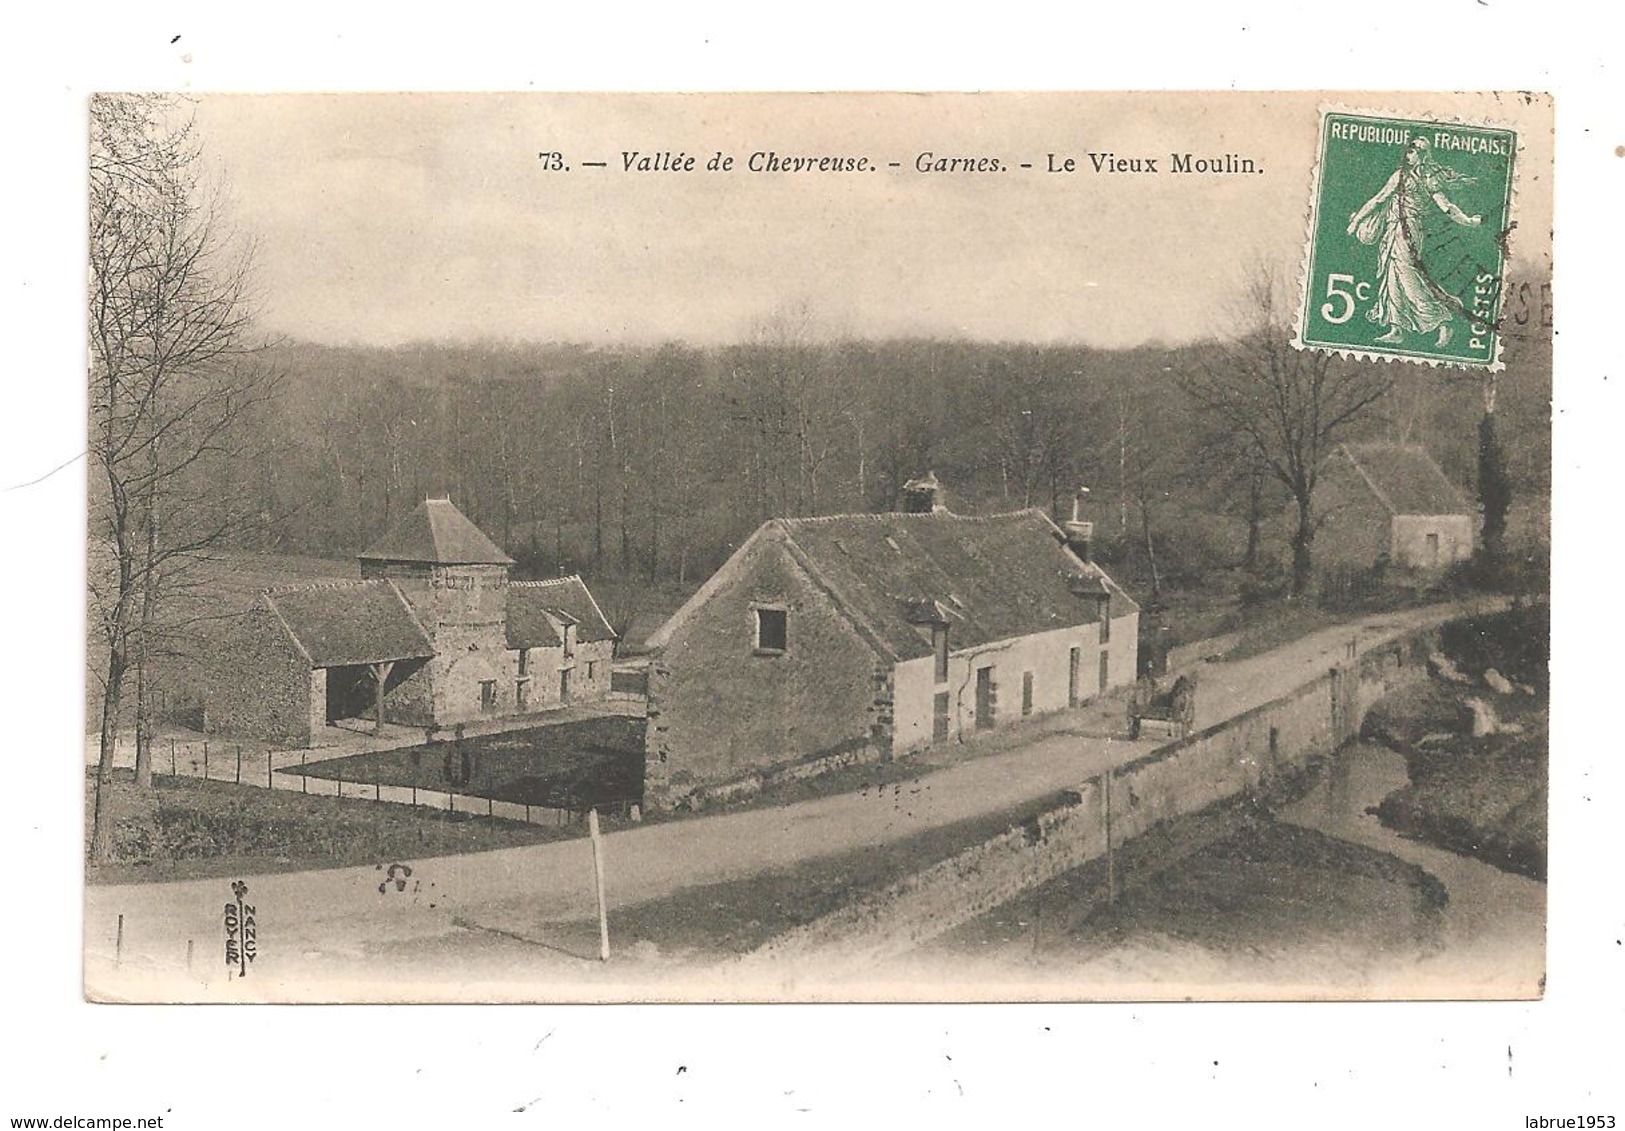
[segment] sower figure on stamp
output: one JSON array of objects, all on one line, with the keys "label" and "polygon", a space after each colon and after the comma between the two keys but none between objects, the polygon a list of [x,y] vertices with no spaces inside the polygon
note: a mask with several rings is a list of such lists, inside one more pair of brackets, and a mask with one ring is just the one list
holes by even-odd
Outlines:
[{"label": "sower figure on stamp", "polygon": [[1458,226],[1478,227],[1482,217],[1466,214],[1444,194],[1448,186],[1472,183],[1474,179],[1438,163],[1426,138],[1417,137],[1406,149],[1401,165],[1378,192],[1350,217],[1347,232],[1367,246],[1380,240],[1377,296],[1366,318],[1390,327],[1376,342],[1400,343],[1405,331],[1425,334],[1438,330],[1437,347],[1446,347],[1452,336],[1451,322],[1455,301],[1427,275],[1422,259],[1424,237],[1422,223],[1429,200]]}]

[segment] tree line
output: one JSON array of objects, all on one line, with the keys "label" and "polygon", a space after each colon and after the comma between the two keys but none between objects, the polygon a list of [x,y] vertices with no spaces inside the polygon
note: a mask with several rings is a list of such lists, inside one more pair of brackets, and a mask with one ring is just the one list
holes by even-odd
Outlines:
[{"label": "tree line", "polygon": [[[766,518],[892,509],[905,480],[934,469],[956,509],[972,513],[1036,505],[1062,518],[1077,486],[1088,485],[1101,534],[1153,558],[1159,542],[1175,557],[1221,553],[1226,565],[1254,564],[1271,551],[1275,516],[1296,499],[1299,566],[1306,569],[1315,516],[1309,499],[1320,458],[1342,440],[1387,439],[1424,444],[1458,484],[1477,482],[1482,382],[1443,371],[1339,360],[1293,350],[1267,326],[1233,341],[1107,351],[1088,347],[923,339],[864,341],[822,335],[809,311],[768,318],[751,341],[733,345],[600,348],[533,343],[425,344],[389,348],[292,344],[273,351],[285,384],[249,478],[259,489],[265,548],[341,558],[362,549],[427,495],[447,495],[535,574],[575,571],[691,584],[707,574]],[[1543,340],[1514,338],[1497,408],[1510,490],[1544,494],[1549,482],[1549,381]],[[1301,419],[1275,419],[1238,388],[1250,377],[1288,389],[1322,390],[1295,403]],[[1246,532],[1244,550],[1209,545],[1217,528]]]}]

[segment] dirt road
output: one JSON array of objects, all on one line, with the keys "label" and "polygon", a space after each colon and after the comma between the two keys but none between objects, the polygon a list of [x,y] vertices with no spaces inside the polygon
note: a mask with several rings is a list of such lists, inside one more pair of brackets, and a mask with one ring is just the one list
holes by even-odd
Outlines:
[{"label": "dirt road", "polygon": [[[86,985],[91,995],[116,999],[305,1000],[324,995],[324,963],[352,966],[381,946],[437,939],[477,926],[542,938],[548,926],[594,915],[591,847],[585,839],[490,852],[422,860],[382,861],[376,866],[245,877],[258,924],[258,955],[248,978],[232,978],[224,960],[224,907],[232,898],[230,884],[220,880],[88,887],[86,897]],[[1030,743],[926,772],[901,787],[838,795],[785,806],[645,825],[605,837],[610,912],[698,885],[719,883],[900,839],[1066,789],[1168,741],[1150,736],[1133,743],[1107,732],[1101,709],[1035,724]],[[1206,727],[1284,694],[1348,656],[1351,643],[1360,652],[1413,629],[1464,615],[1470,607],[1451,603],[1384,615],[1328,630],[1247,660],[1203,665],[1197,724]],[[397,862],[413,869],[402,891],[384,870]]]}]

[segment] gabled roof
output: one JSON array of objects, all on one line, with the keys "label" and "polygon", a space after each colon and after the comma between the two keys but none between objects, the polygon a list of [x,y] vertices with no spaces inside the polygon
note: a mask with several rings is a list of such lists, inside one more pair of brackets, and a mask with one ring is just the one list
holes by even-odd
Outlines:
[{"label": "gabled roof", "polygon": [[1423,447],[1416,445],[1383,444],[1343,444],[1342,451],[1384,507],[1396,515],[1452,515],[1473,513],[1473,508],[1462,491],[1452,483]]},{"label": "gabled roof", "polygon": [[723,588],[726,576],[762,541],[778,541],[878,649],[897,660],[930,655],[929,624],[948,623],[951,649],[958,650],[1095,621],[1100,613],[1095,594],[1111,597],[1113,616],[1132,611],[1138,607],[1096,564],[1084,562],[1064,546],[1064,535],[1042,510],[1032,509],[997,516],[969,517],[949,513],[856,515],[772,521],[764,525],[672,619],[649,639],[650,646],[662,646],[677,626]]},{"label": "gabled roof", "polygon": [[319,668],[428,657],[434,654],[428,635],[399,590],[387,580],[324,583],[264,591],[262,599],[284,626],[315,668]]},{"label": "gabled roof", "polygon": [[360,555],[360,559],[439,564],[513,564],[513,560],[500,549],[446,498],[429,498]]},{"label": "gabled roof", "polygon": [[615,633],[581,578],[575,574],[566,577],[536,581],[511,582],[507,588],[507,638],[509,648],[556,647],[561,644],[560,625],[576,624],[576,639],[583,643],[615,639]]}]

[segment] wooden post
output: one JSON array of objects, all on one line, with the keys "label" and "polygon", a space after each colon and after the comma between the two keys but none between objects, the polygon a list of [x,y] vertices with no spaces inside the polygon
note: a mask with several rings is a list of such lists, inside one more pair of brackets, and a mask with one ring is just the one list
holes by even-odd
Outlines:
[{"label": "wooden post", "polygon": [[117,921],[115,947],[115,965],[121,965],[122,957],[122,947],[124,932],[124,917],[122,913],[117,916]]},{"label": "wooden post", "polygon": [[171,777],[177,776],[176,742],[173,736],[170,741],[171,751]]},{"label": "wooden post", "polygon": [[1112,772],[1109,768],[1103,776],[1104,792],[1105,828],[1107,879],[1107,898],[1109,904],[1115,904],[1117,894],[1111,810],[1112,794]]},{"label": "wooden post", "polygon": [[236,784],[241,784],[242,776],[242,752],[240,744],[236,746],[236,771],[235,780]]},{"label": "wooden post", "polygon": [[371,666],[375,682],[375,712],[374,735],[381,735],[384,721],[384,700],[386,683],[393,666],[394,661],[385,661]]},{"label": "wooden post", "polygon": [[588,824],[593,856],[600,939],[600,961],[607,961],[609,957],[609,942],[603,856],[597,811],[591,807],[588,811]]}]

